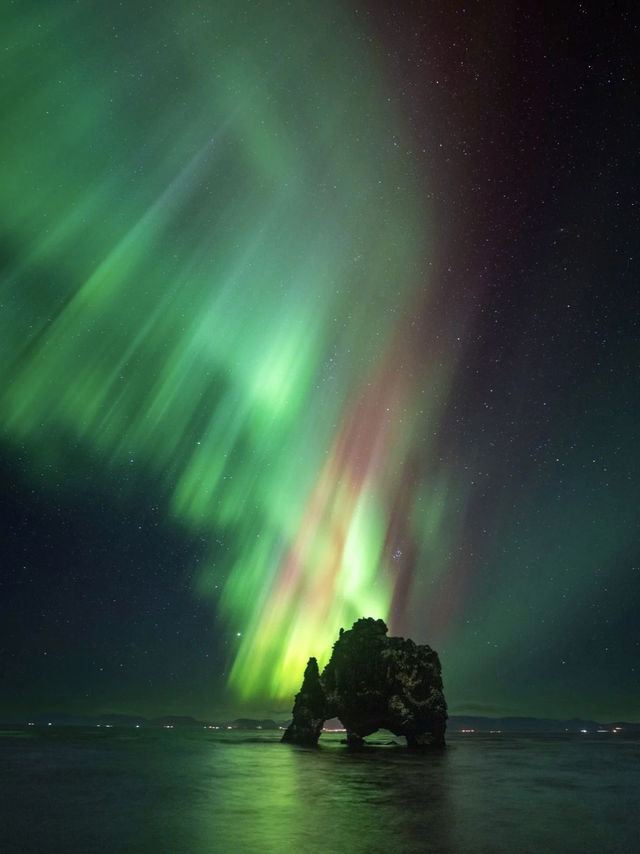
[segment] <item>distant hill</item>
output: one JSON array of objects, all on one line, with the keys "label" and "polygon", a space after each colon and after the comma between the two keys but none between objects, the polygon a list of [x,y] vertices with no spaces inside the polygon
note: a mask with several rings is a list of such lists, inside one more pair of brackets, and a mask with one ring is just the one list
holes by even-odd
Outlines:
[{"label": "distant hill", "polygon": [[171,715],[147,718],[141,716],[120,714],[78,715],[57,712],[39,714],[28,718],[20,715],[0,715],[0,725],[27,725],[31,723],[37,726],[72,726],[91,727],[95,726],[114,727],[140,727],[203,728],[211,726],[243,730],[276,730],[280,726],[273,719],[238,718],[232,721],[202,721],[189,716],[179,716]]},{"label": "distant hill", "polygon": [[[16,715],[4,715],[0,714],[0,725],[26,725],[31,723],[37,726],[70,726],[91,727],[95,726],[114,727],[153,727],[192,728],[219,727],[223,729],[252,730],[275,730],[286,727],[290,721],[277,722],[271,719],[238,718],[231,721],[201,721],[189,716],[162,716],[150,719],[141,716],[118,714],[90,715],[76,715],[61,713],[39,714],[29,718]],[[640,723],[620,721],[602,723],[587,719],[552,719],[528,717],[508,717],[494,718],[479,716],[451,715],[447,723],[447,732],[453,733],[465,730],[483,733],[495,732],[510,733],[575,733],[585,730],[592,733],[601,730],[610,731],[617,728],[626,734],[640,735]],[[337,728],[341,723],[336,719],[326,722],[327,728]]]},{"label": "distant hill", "polygon": [[257,719],[239,718],[230,723],[234,729],[252,729],[275,730],[279,728],[279,725],[274,721],[270,719]]},{"label": "distant hill", "polygon": [[464,730],[472,730],[478,732],[546,733],[580,732],[584,730],[588,732],[596,732],[600,730],[611,730],[618,728],[626,733],[640,733],[640,724],[622,721],[610,723],[603,723],[588,719],[573,718],[569,719],[553,719],[526,717],[511,717],[493,718],[478,716],[459,716],[455,715],[448,718],[447,732],[454,732]]},{"label": "distant hill", "polygon": [[206,724],[189,716],[163,716],[161,717],[153,718],[147,721],[143,721],[143,723],[149,726],[176,727],[182,728],[185,727],[196,727],[201,728],[205,726]]},{"label": "distant hill", "polygon": [[597,721],[575,718],[567,720],[526,717],[511,717],[491,718],[480,716],[461,716],[450,716],[447,727],[448,731],[473,730],[481,732],[496,731],[519,733],[546,732],[578,732],[583,729],[594,732],[600,725]]}]

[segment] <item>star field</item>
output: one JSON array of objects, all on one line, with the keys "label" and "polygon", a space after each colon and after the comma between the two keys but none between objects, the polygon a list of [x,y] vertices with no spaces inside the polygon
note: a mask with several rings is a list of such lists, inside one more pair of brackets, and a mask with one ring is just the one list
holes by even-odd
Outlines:
[{"label": "star field", "polygon": [[331,3],[319,9],[263,3],[63,3],[10,5],[2,61],[6,130],[0,143],[2,212],[0,452],[3,476],[0,652],[7,686],[0,713],[26,713],[34,709],[211,715],[225,709],[287,710],[309,654],[325,661],[339,629],[363,615],[385,618],[392,632],[432,644],[440,653],[450,711],[639,719],[639,627],[638,329],[637,20],[623,10],[556,9],[553,15],[532,4]]}]

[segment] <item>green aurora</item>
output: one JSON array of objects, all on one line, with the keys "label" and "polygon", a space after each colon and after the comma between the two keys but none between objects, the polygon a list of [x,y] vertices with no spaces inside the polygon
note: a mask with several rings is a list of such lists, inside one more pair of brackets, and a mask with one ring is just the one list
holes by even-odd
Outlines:
[{"label": "green aurora", "polygon": [[[208,564],[197,570],[196,589],[211,600],[241,639],[230,680],[241,698],[291,696],[310,651],[328,651],[337,629],[365,613],[389,619],[404,574],[398,569],[399,543],[408,537],[431,549],[444,508],[444,485],[403,484],[418,429],[437,416],[449,373],[441,368],[414,378],[410,341],[410,311],[415,301],[428,302],[429,222],[409,159],[410,140],[361,33],[339,5],[317,11],[303,4],[288,13],[217,3],[204,12],[189,3],[139,24],[132,10],[109,8],[100,40],[90,22],[98,7],[70,4],[6,25],[5,86],[9,120],[1,145],[14,167],[1,189],[1,203],[14,263],[3,280],[2,370],[8,391],[1,400],[0,421],[11,443],[30,446],[43,473],[59,465],[61,445],[97,455],[107,471],[141,463],[166,486],[174,518],[213,543]],[[221,557],[220,542],[234,543]]]},{"label": "green aurora", "polygon": [[229,709],[276,717],[288,710],[310,654],[326,661],[339,629],[364,615],[384,618],[391,631],[434,646],[441,656],[450,712],[638,719],[638,510],[640,506],[637,290],[637,94],[633,87],[637,40],[629,21],[608,7],[583,30],[569,10],[485,4],[371,3],[235,0],[9,3],[3,17],[0,213],[0,464],[8,477],[0,519],[6,711],[111,711],[209,715]]}]

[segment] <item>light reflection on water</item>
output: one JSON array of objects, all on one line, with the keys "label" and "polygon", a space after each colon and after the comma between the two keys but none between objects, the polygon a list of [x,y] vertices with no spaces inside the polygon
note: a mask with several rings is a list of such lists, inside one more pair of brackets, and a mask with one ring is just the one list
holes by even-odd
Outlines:
[{"label": "light reflection on water", "polygon": [[27,738],[0,737],[0,760],[5,771],[0,782],[0,850],[27,852],[87,851],[124,852],[238,852],[242,854],[284,852],[370,854],[390,851],[417,854],[543,852],[547,854],[627,854],[635,850],[639,742],[608,736],[603,739],[574,737],[450,736],[446,752],[426,754],[408,752],[403,746],[382,746],[385,739],[378,733],[377,745],[355,753],[339,744],[340,735],[324,735],[319,749],[308,750],[278,743],[279,734],[213,733],[206,731],[113,731],[70,730],[29,733]]}]

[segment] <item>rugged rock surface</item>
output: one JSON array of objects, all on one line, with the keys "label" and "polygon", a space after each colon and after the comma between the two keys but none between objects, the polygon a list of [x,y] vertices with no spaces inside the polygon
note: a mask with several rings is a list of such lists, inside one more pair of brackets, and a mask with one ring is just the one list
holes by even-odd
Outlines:
[{"label": "rugged rock surface", "polygon": [[305,745],[316,745],[324,723],[329,716],[326,712],[326,698],[320,680],[317,661],[315,657],[311,657],[306,667],[301,690],[296,696],[293,709],[293,718],[292,722],[283,735],[282,741]]},{"label": "rugged rock surface", "polygon": [[359,619],[348,632],[341,629],[329,662],[320,676],[316,658],[310,659],[305,672],[302,687],[295,699],[292,722],[283,735],[283,741],[299,744],[316,744],[325,720],[337,716],[346,728],[348,744],[358,744],[367,736],[379,729],[386,729],[398,736],[404,736],[409,746],[444,746],[447,712],[443,691],[440,662],[437,653],[426,645],[416,645],[413,641],[397,637],[387,637],[387,628],[383,620]]}]

